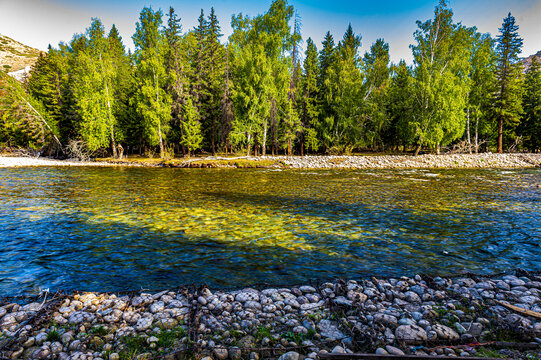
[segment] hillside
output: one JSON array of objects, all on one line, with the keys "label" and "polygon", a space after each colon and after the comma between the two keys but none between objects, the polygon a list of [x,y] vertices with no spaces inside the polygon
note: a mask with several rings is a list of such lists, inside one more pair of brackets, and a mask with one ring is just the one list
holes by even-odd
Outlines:
[{"label": "hillside", "polygon": [[537,52],[539,53],[530,56],[526,58],[522,59],[522,61],[524,65],[525,70],[527,70],[531,64],[533,58],[536,57],[537,57],[538,62],[541,62],[541,51]]},{"label": "hillside", "polygon": [[0,68],[19,79],[18,74],[22,74],[28,71],[30,67],[34,64],[40,54],[40,50],[35,49],[20,43],[4,35],[0,34]]}]

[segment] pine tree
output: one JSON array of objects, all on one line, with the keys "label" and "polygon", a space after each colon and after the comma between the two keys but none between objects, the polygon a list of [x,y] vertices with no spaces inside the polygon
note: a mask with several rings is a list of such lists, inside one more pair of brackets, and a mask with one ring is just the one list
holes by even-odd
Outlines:
[{"label": "pine tree", "polygon": [[364,111],[367,123],[364,136],[369,144],[371,143],[374,151],[378,145],[384,146],[383,141],[383,134],[388,125],[388,91],[390,71],[389,66],[390,57],[389,54],[389,44],[385,43],[383,39],[378,39],[371,47],[369,52],[365,53],[363,64],[366,79],[365,80],[366,95],[365,96],[366,103]]},{"label": "pine tree", "polygon": [[492,94],[496,94],[496,80],[495,75],[496,59],[496,55],[494,47],[494,41],[489,34],[481,34],[477,32],[473,35],[470,78],[471,78],[471,84],[466,112],[467,119],[466,130],[466,140],[469,146],[471,152],[472,146],[476,153],[479,151],[479,134],[487,134],[491,131],[493,119],[493,98]]},{"label": "pine tree", "polygon": [[40,102],[27,95],[21,84],[16,80],[0,69],[0,144],[7,145],[8,147],[17,146],[35,149],[39,149],[44,147],[53,142],[56,149],[62,151],[62,145],[57,137],[54,121],[47,113]]},{"label": "pine tree", "polygon": [[72,116],[68,115],[73,102],[70,86],[69,65],[68,55],[70,52],[65,45],[61,44],[59,51],[49,46],[47,55],[41,55],[33,66],[30,77],[28,81],[28,89],[30,94],[41,102],[57,127],[60,139],[63,143],[67,143],[69,137],[74,136],[75,128]]},{"label": "pine tree", "polygon": [[360,135],[363,100],[363,75],[358,66],[360,61],[358,52],[361,45],[361,37],[355,34],[350,24],[338,46],[335,60],[327,70],[327,75],[323,88],[325,103],[332,111],[331,115],[327,114],[322,123],[322,132],[321,137],[324,145],[328,152],[348,153],[360,144]]},{"label": "pine tree", "polygon": [[171,116],[171,96],[163,89],[166,87],[167,75],[164,64],[165,42],[163,34],[160,29],[162,22],[162,13],[145,7],[140,14],[140,19],[136,26],[136,31],[133,36],[133,40],[136,47],[135,57],[136,63],[136,69],[135,76],[138,89],[136,96],[136,106],[143,120],[144,135],[148,144],[152,146],[159,145],[160,157],[165,157],[165,144],[164,139]]},{"label": "pine tree", "polygon": [[183,106],[184,114],[183,113],[184,120],[182,123],[182,133],[183,135],[181,143],[188,149],[188,157],[190,156],[191,152],[199,148],[200,148],[203,138],[201,134],[201,124],[198,118],[199,115],[197,109],[194,105],[191,98],[188,98],[185,105]]},{"label": "pine tree", "polygon": [[208,128],[211,149],[214,156],[216,152],[217,142],[219,137],[220,123],[222,108],[224,74],[225,58],[225,50],[219,39],[222,35],[220,26],[213,7],[207,21],[208,27],[205,48],[206,56],[208,59],[208,73],[207,88],[208,97],[207,112],[208,112],[206,125]]},{"label": "pine tree", "polygon": [[113,88],[114,94],[113,113],[117,122],[115,129],[115,140],[127,142],[134,144],[139,133],[138,124],[140,122],[136,115],[136,109],[132,108],[131,99],[135,94],[135,83],[133,67],[129,54],[127,53],[121,37],[115,25],[113,25],[107,37],[108,54],[112,62],[113,72]]},{"label": "pine tree", "polygon": [[522,67],[519,61],[519,55],[521,51],[523,42],[518,33],[519,26],[515,24],[515,18],[509,13],[499,30],[500,34],[497,38],[497,46],[498,62],[496,74],[497,78],[498,91],[496,97],[496,110],[498,122],[498,136],[497,149],[498,153],[503,153],[503,143],[504,129],[509,137],[513,137],[515,128],[520,120],[520,115],[522,111],[521,101],[522,93]]},{"label": "pine tree", "polygon": [[536,152],[541,150],[541,65],[536,57],[533,57],[532,62],[526,73],[525,86],[523,102],[524,111],[520,128],[520,132],[524,139],[525,146],[532,152]]},{"label": "pine tree", "polygon": [[167,76],[167,90],[172,98],[172,110],[171,108],[173,134],[178,131],[177,141],[182,145],[182,152],[185,153],[183,124],[186,120],[184,116],[185,112],[185,107],[190,96],[189,91],[189,65],[187,61],[187,54],[183,46],[183,40],[181,34],[182,29],[179,18],[172,7],[170,7],[168,17],[168,24],[165,30],[165,35],[167,43],[167,51],[165,57]]},{"label": "pine tree", "polygon": [[304,137],[307,150],[317,151],[319,147],[318,130],[320,126],[319,123],[319,115],[318,90],[317,81],[319,73],[318,58],[317,48],[311,38],[308,38],[306,43],[307,47],[305,53],[305,57],[303,65],[304,71],[302,85],[302,125],[304,129]]},{"label": "pine tree", "polygon": [[394,66],[392,82],[390,88],[389,111],[390,121],[390,125],[385,137],[387,143],[398,146],[399,143],[403,145],[405,152],[406,146],[412,144],[415,135],[413,132],[414,129],[410,126],[410,122],[413,112],[413,107],[412,95],[413,85],[412,70],[407,65],[405,61],[401,60],[397,66]]}]

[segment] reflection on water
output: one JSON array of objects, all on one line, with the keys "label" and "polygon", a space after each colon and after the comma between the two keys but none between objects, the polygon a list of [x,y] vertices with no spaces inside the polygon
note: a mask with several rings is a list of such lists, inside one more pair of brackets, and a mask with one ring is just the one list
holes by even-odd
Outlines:
[{"label": "reflection on water", "polygon": [[541,170],[460,170],[302,171],[109,168],[27,168],[23,169],[0,169],[0,296],[36,292],[41,288],[90,290],[165,289],[188,283],[207,284],[217,287],[234,287],[258,283],[295,284],[338,277],[353,278],[371,275],[400,275],[420,272],[432,274],[453,274],[461,271],[496,272],[518,267],[541,271],[541,204]]}]

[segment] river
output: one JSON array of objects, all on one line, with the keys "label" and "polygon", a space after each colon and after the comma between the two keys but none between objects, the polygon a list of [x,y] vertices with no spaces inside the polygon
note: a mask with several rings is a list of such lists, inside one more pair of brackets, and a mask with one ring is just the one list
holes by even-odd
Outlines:
[{"label": "river", "polygon": [[217,288],[237,288],[256,284],[291,285],[341,278],[412,275],[418,273],[434,275],[453,275],[461,272],[494,273],[519,268],[541,271],[541,170],[324,170],[318,171],[249,169],[77,168],[44,167],[40,168],[0,168],[0,295],[34,294],[43,289],[101,291],[174,289],[183,284],[207,284]]}]

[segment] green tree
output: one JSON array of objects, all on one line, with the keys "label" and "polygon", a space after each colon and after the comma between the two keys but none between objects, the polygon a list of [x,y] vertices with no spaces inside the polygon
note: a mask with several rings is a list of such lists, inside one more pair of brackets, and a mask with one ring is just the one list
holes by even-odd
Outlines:
[{"label": "green tree", "polygon": [[306,145],[307,150],[317,151],[319,147],[319,141],[317,131],[319,127],[319,115],[318,90],[317,81],[319,73],[318,56],[317,48],[311,38],[308,38],[306,45],[307,46],[303,65],[304,70],[302,82],[302,124],[304,131],[303,141],[301,148]]},{"label": "green tree", "polygon": [[183,116],[184,120],[182,123],[182,131],[183,135],[181,143],[188,149],[188,157],[190,156],[191,152],[199,148],[200,148],[203,138],[201,134],[201,124],[198,118],[199,115],[197,109],[194,105],[191,98],[188,98],[183,108],[184,112]]},{"label": "green tree", "polygon": [[[233,17],[232,24],[234,31],[230,39],[231,52],[234,56],[233,65],[234,81],[232,91],[235,114],[230,138],[233,144],[246,146],[248,154],[253,144],[256,150],[260,144],[262,153],[265,154],[268,134],[270,130],[273,152],[280,139],[287,144],[288,140],[283,133],[296,131],[292,125],[281,126],[279,120],[295,120],[294,106],[290,107],[288,97],[290,90],[291,72],[289,72],[291,61],[286,54],[292,49],[293,41],[289,22],[293,14],[293,7],[283,0],[276,0],[271,5],[267,13],[251,18],[239,15]],[[281,129],[283,136],[278,136]]]},{"label": "green tree", "polygon": [[[468,103],[466,111],[467,118],[466,131],[466,139],[471,153],[472,146],[476,153],[479,151],[479,134],[484,134],[488,135],[492,127],[494,109],[493,104],[493,96],[496,92],[496,80],[495,75],[496,59],[496,55],[494,47],[494,41],[489,34],[481,34],[475,31],[472,44],[471,67],[470,75],[471,81],[471,85],[468,98]],[[474,140],[472,145],[471,135],[472,131],[474,135]]]},{"label": "green tree", "polygon": [[365,53],[363,65],[365,76],[365,84],[366,92],[365,99],[366,103],[364,112],[366,119],[365,137],[368,143],[371,144],[374,150],[379,146],[384,149],[383,138],[383,134],[389,125],[388,108],[388,89],[390,81],[390,74],[389,63],[390,59],[389,52],[389,44],[385,43],[383,39],[378,39],[371,47],[369,52]]},{"label": "green tree", "polygon": [[497,149],[498,153],[503,153],[503,142],[504,130],[510,138],[514,136],[514,130],[520,120],[520,116],[522,111],[521,101],[522,95],[522,66],[519,60],[519,56],[523,42],[518,33],[519,26],[515,24],[515,19],[510,12],[499,29],[500,33],[497,38],[497,45],[498,63],[496,72],[498,89],[495,101],[496,105],[496,111],[498,122],[498,136]]},{"label": "green tree", "polygon": [[139,126],[140,122],[136,109],[133,108],[130,100],[134,97],[136,89],[134,76],[133,65],[129,54],[127,53],[121,37],[115,25],[113,25],[107,37],[108,54],[112,63],[113,73],[112,84],[114,101],[112,105],[113,113],[117,123],[115,127],[115,138],[118,142],[122,141],[135,145],[140,134]]},{"label": "green tree", "polygon": [[58,50],[49,46],[47,55],[40,54],[39,58],[33,66],[31,72],[28,82],[28,90],[32,97],[39,99],[57,127],[60,139],[65,144],[75,133],[75,128],[73,120],[73,116],[70,116],[70,112],[73,102],[73,98],[70,86],[69,55],[70,52],[66,45],[62,44]]},{"label": "green tree", "polygon": [[220,26],[213,7],[208,17],[207,24],[207,34],[205,46],[205,51],[208,59],[207,92],[208,96],[207,113],[208,111],[206,125],[208,129],[211,151],[215,156],[220,127],[223,128],[220,124],[222,109],[224,73],[225,69],[225,49],[219,40],[222,35]]},{"label": "green tree", "polygon": [[466,117],[464,111],[470,84],[468,75],[470,71],[470,52],[471,30],[452,22],[453,11],[446,6],[445,1],[441,0],[434,13],[434,19],[423,22],[417,21],[418,29],[414,35],[417,44],[411,46],[416,67],[414,72],[413,95],[415,112],[410,123],[418,145],[414,154],[418,154],[423,145],[429,145],[439,153],[440,145],[446,145],[462,136],[465,128]]},{"label": "green tree", "polygon": [[410,126],[410,121],[412,117],[413,106],[412,95],[413,85],[412,70],[407,65],[405,61],[401,60],[398,65],[393,67],[393,75],[389,93],[389,107],[390,125],[385,135],[387,143],[397,145],[402,144],[406,152],[406,145],[411,145],[415,135],[413,132],[414,129]]},{"label": "green tree", "polygon": [[117,121],[113,111],[115,104],[114,90],[115,78],[114,66],[109,50],[102,23],[99,19],[93,19],[91,26],[87,30],[88,43],[84,50],[77,53],[75,59],[74,84],[73,88],[75,101],[77,105],[81,119],[79,126],[79,132],[89,150],[93,151],[110,145],[113,157],[117,157],[117,152],[115,136],[115,129],[117,125]]},{"label": "green tree", "polygon": [[358,53],[361,43],[361,37],[355,34],[350,24],[342,40],[338,45],[336,57],[328,69],[323,86],[323,96],[326,106],[332,109],[332,113],[323,113],[327,116],[323,120],[321,137],[324,147],[331,152],[349,152],[360,144],[360,130],[362,126],[363,92],[363,75],[359,69],[360,61]]},{"label": "green tree", "polygon": [[541,65],[536,57],[534,57],[531,64],[526,73],[525,86],[523,102],[524,111],[520,128],[520,132],[524,139],[525,146],[532,152],[536,152],[541,150]]},{"label": "green tree", "polygon": [[18,146],[36,149],[42,148],[53,143],[57,150],[62,151],[62,146],[56,135],[56,131],[54,121],[48,116],[47,112],[40,103],[26,93],[21,84],[3,71],[0,69],[0,143],[9,147]]},{"label": "green tree", "polygon": [[154,146],[159,145],[160,157],[165,157],[165,150],[164,135],[167,131],[171,117],[171,97],[165,90],[167,83],[167,76],[164,58],[166,49],[164,36],[160,28],[162,24],[162,13],[145,7],[141,12],[139,21],[136,25],[136,31],[132,38],[136,47],[135,56],[136,65],[135,76],[138,90],[136,94],[136,107],[143,120],[144,135],[149,145]]}]

